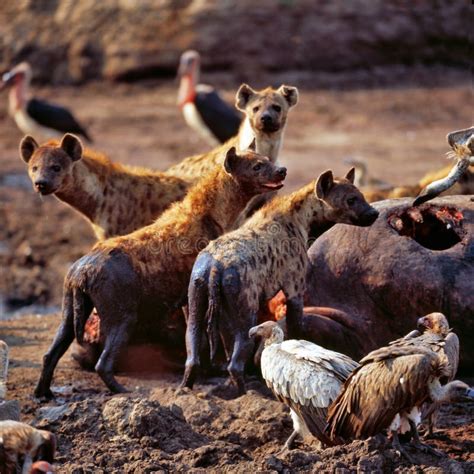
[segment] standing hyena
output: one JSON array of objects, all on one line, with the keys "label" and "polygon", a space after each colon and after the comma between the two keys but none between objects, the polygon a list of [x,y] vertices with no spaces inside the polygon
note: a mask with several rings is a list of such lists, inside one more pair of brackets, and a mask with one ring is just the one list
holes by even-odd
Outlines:
[{"label": "standing hyena", "polygon": [[360,192],[353,184],[354,172],[353,167],[344,179],[333,180],[332,171],[326,171],[314,182],[288,196],[276,198],[261,209],[240,228],[210,243],[199,255],[193,268],[188,293],[189,315],[186,333],[187,361],[182,385],[192,387],[200,361],[199,350],[203,331],[207,328],[213,358],[219,334],[223,342],[225,351],[229,360],[228,370],[240,393],[245,391],[243,375],[245,363],[250,357],[253,344],[248,337],[249,329],[256,324],[258,308],[282,289],[287,299],[287,325],[296,325],[302,314],[307,263],[308,232],[317,228],[326,230],[337,222],[361,226],[372,225],[379,213],[367,203]]},{"label": "standing hyena", "polygon": [[175,204],[150,226],[144,227],[128,235],[97,243],[91,252],[74,263],[67,274],[64,284],[63,318],[52,345],[43,360],[43,369],[35,393],[39,397],[51,397],[50,385],[56,365],[75,337],[80,344],[83,338],[85,323],[93,307],[97,308],[100,317],[104,348],[95,369],[110,390],[116,392],[125,390],[114,378],[113,371],[117,357],[126,344],[135,326],[151,323],[160,328],[167,314],[186,303],[189,279],[194,261],[200,249],[227,230],[251,198],[257,194],[281,188],[287,170],[276,166],[265,157],[250,151],[238,155],[233,147],[227,153],[224,163],[196,184],[182,201]]},{"label": "standing hyena", "polygon": [[190,180],[198,179],[211,170],[218,164],[222,164],[227,150],[234,145],[239,150],[246,150],[255,139],[255,151],[269,158],[272,162],[276,163],[282,143],[289,110],[298,102],[298,91],[296,87],[283,85],[276,89],[269,87],[259,91],[254,90],[249,86],[243,83],[236,94],[236,107],[246,115],[237,135],[222,145],[209,152],[189,157],[167,170],[166,174]]},{"label": "standing hyena", "polygon": [[24,137],[20,145],[20,156],[28,165],[28,172],[35,190],[42,195],[54,194],[56,198],[66,203],[85,217],[91,224],[98,240],[129,233],[139,228],[149,224],[174,202],[182,199],[190,186],[189,182],[181,178],[169,176],[164,173],[141,168],[131,167],[112,162],[105,155],[83,148],[80,139],[71,134],[65,134],[61,141],[51,140],[39,146],[33,137],[29,136]]}]

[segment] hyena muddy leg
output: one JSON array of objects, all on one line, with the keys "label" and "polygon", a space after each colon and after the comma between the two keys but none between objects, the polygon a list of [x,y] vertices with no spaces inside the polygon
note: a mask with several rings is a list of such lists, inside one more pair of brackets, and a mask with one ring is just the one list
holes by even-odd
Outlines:
[{"label": "hyena muddy leg", "polygon": [[41,375],[34,393],[37,398],[52,398],[53,396],[50,388],[55,368],[57,364],[69,347],[73,341],[75,336],[74,331],[74,323],[73,296],[71,291],[64,294],[63,302],[62,319],[61,323],[57,331],[54,339],[48,351],[43,358],[43,365]]},{"label": "hyena muddy leg", "polygon": [[129,339],[130,332],[136,320],[136,315],[131,314],[124,319],[119,324],[111,326],[110,329],[105,329],[106,333],[104,348],[96,365],[95,370],[109,389],[111,391],[115,393],[124,393],[129,391],[117,381],[114,376],[114,367],[121,350],[125,348]]},{"label": "hyena muddy leg", "polygon": [[293,334],[297,334],[299,327],[303,314],[303,309],[304,305],[303,303],[303,299],[299,297],[291,297],[287,299],[286,306],[287,304],[286,318],[288,337],[291,338]]},{"label": "hyena muddy leg", "polygon": [[243,395],[246,391],[245,387],[244,374],[245,366],[251,355],[254,345],[253,341],[249,339],[248,332],[251,327],[255,325],[257,318],[255,313],[251,317],[251,324],[241,330],[239,330],[235,337],[232,356],[228,366],[228,370],[232,381],[236,384],[239,395]]}]

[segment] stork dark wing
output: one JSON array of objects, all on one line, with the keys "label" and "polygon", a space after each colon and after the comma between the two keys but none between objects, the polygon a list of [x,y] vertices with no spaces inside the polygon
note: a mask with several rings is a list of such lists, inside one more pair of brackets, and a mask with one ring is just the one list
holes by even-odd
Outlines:
[{"label": "stork dark wing", "polygon": [[66,133],[74,133],[82,136],[92,143],[92,139],[84,128],[67,109],[60,106],[54,105],[34,98],[28,101],[26,111],[29,116],[42,126]]},{"label": "stork dark wing", "polygon": [[237,135],[242,119],[241,115],[232,107],[221,99],[219,95],[215,90],[205,91],[198,89],[194,102],[197,110],[206,126],[221,143],[225,142],[229,139]]}]

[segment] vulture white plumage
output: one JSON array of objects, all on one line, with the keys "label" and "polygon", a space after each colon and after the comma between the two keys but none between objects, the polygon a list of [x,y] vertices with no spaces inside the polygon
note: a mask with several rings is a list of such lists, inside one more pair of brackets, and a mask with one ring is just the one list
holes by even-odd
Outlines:
[{"label": "vulture white plumage", "polygon": [[329,409],[327,434],[332,438],[341,438],[346,441],[375,435],[387,429],[391,432],[393,446],[408,459],[413,461],[400,444],[398,433],[404,432],[407,426],[413,437],[415,447],[437,453],[430,447],[420,442],[417,429],[422,404],[430,400],[436,403],[442,403],[453,399],[474,398],[474,392],[467,384],[456,380],[443,385],[453,373],[446,347],[446,336],[438,333],[448,327],[446,318],[440,313],[432,313],[419,320],[425,329],[424,333],[418,336],[412,333],[407,337],[394,341],[387,346],[371,352],[360,361],[360,367],[356,369],[346,381],[342,391]]},{"label": "vulture white plumage", "polygon": [[264,347],[261,357],[261,369],[262,375],[267,385],[278,399],[289,407],[293,422],[294,430],[286,442],[284,447],[290,449],[297,434],[305,438],[312,435],[324,445],[331,445],[336,444],[325,432],[327,409],[339,393],[343,383],[352,371],[358,367],[357,363],[345,355],[325,349],[313,343],[302,340],[284,340],[284,332],[275,321],[268,321],[252,328],[249,332],[249,337],[255,337],[260,336],[264,341]]}]

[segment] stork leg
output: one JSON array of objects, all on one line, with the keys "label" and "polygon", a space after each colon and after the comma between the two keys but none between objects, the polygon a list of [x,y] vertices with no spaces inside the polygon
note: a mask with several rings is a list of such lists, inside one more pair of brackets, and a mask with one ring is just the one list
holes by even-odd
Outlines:
[{"label": "stork leg", "polygon": [[412,445],[421,451],[429,453],[434,455],[438,457],[442,457],[444,455],[438,451],[430,446],[421,442],[419,436],[416,424],[413,420],[409,419],[409,422],[411,430],[412,438]]},{"label": "stork leg", "polygon": [[395,450],[399,455],[404,457],[412,464],[416,464],[415,460],[406,452],[405,448],[402,447],[398,436],[398,432],[396,430],[392,430],[391,432],[392,436],[392,445]]}]

